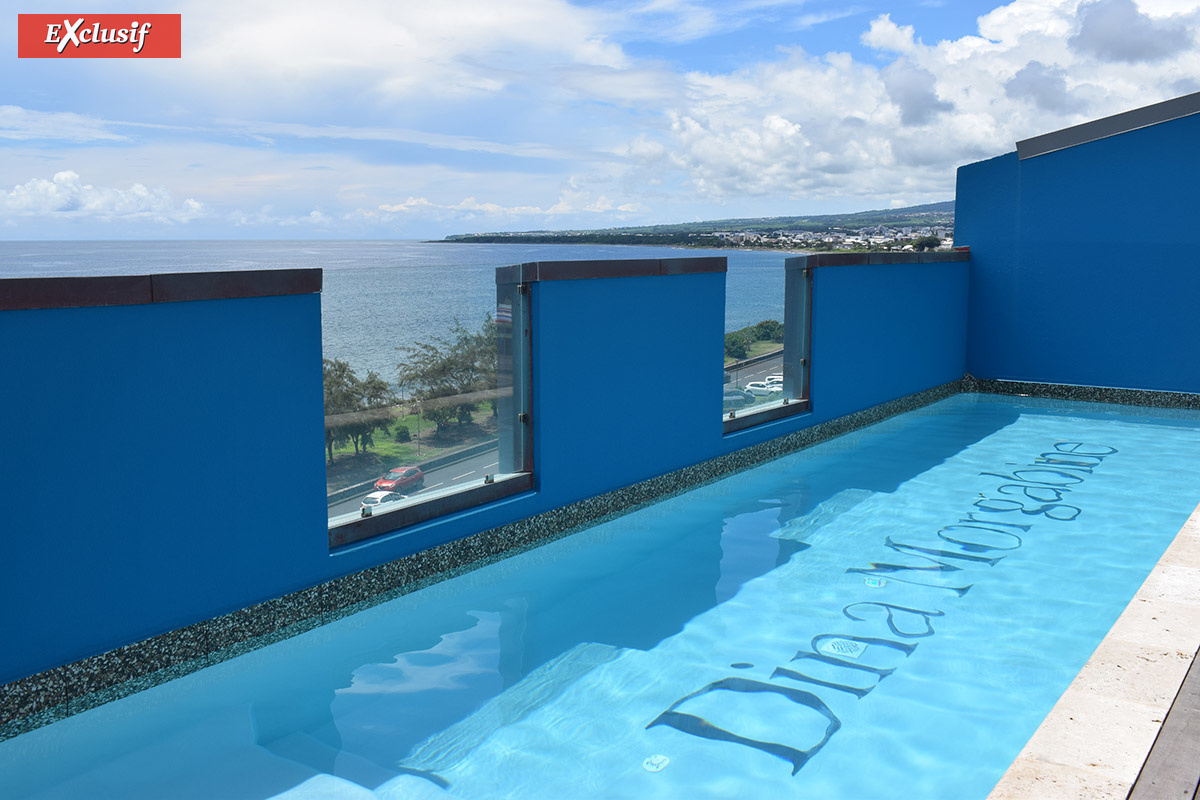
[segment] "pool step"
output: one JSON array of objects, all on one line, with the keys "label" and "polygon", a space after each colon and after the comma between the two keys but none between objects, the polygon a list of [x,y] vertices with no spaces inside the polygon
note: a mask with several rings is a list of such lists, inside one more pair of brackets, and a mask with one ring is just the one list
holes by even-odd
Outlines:
[{"label": "pool step", "polygon": [[265,800],[378,800],[378,796],[371,791],[356,783],[326,774],[318,774],[287,790],[271,796]]},{"label": "pool step", "polygon": [[410,775],[400,775],[372,791],[356,783],[326,774],[319,774],[285,791],[270,797],[265,800],[456,800],[453,795],[429,782]]},{"label": "pool step", "polygon": [[520,721],[537,709],[551,702],[570,686],[595,668],[613,660],[623,653],[626,649],[585,641],[536,669],[520,681],[487,702],[469,717],[430,737],[415,747],[409,755],[400,762],[401,767],[440,774],[465,758],[496,731]]},{"label": "pool step", "polygon": [[834,521],[840,516],[875,494],[869,490],[851,488],[843,490],[820,502],[808,513],[785,522],[782,528],[771,535],[776,538],[802,542],[823,527]]},{"label": "pool step", "polygon": [[440,788],[427,780],[411,775],[401,775],[383,785],[376,788],[372,800],[455,800],[458,796],[447,790]]},{"label": "pool step", "polygon": [[326,773],[368,788],[376,787],[396,777],[400,771],[389,769],[361,756],[339,750],[304,732],[298,732],[260,745],[275,755],[308,767],[319,773]]}]

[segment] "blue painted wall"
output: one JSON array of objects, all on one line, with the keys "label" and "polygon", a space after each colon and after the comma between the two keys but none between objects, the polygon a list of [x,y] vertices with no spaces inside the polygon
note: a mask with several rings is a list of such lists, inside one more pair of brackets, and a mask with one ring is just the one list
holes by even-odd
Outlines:
[{"label": "blue painted wall", "polygon": [[1200,162],[1195,153],[1200,136],[1200,115],[1193,115],[1021,161],[1014,153],[959,168],[955,243],[971,246],[972,264],[967,370],[978,377],[1130,388],[1200,392],[1200,360],[1192,355],[1200,290],[1200,257],[1195,245],[1196,188],[1200,183]]},{"label": "blue painted wall", "polygon": [[948,263],[826,267],[815,270],[813,329],[812,385],[814,413],[823,421],[963,377],[966,358],[968,263]]},{"label": "blue painted wall", "polygon": [[304,585],[313,575],[303,564],[323,557],[324,471],[311,454],[323,444],[319,294],[126,306],[0,312],[0,416],[6,421],[0,483],[4,500],[4,531],[0,575],[4,612],[0,620],[0,681],[191,623]]},{"label": "blue painted wall", "polygon": [[6,386],[0,394],[0,413],[13,429],[1,468],[9,523],[0,581],[6,611],[0,625],[0,683],[214,616],[676,469],[961,377],[965,366],[967,263],[817,268],[813,283],[811,412],[723,436],[721,414],[725,274],[720,273],[539,282],[533,285],[536,490],[330,553],[326,537],[319,297],[310,295],[101,308],[0,312],[0,341],[21,343],[0,352]]},{"label": "blue painted wall", "polygon": [[539,487],[552,508],[711,458],[720,432],[725,276],[722,272],[663,277],[552,281],[536,284],[534,346],[536,458]]}]

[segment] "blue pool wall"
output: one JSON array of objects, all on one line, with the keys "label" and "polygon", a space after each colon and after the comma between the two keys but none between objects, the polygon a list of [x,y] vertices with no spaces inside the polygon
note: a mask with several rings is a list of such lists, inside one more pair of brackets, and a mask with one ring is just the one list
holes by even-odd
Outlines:
[{"label": "blue pool wall", "polygon": [[300,565],[323,559],[324,467],[311,453],[323,446],[320,295],[313,294],[96,307],[0,311],[1,416],[7,421],[0,474],[4,498],[4,553],[0,561],[0,682],[195,622],[240,603],[293,590],[313,573]]},{"label": "blue pool wall", "polygon": [[535,452],[541,511],[618,488],[961,378],[965,367],[967,262],[818,267],[813,272],[811,412],[724,435],[721,430],[724,273],[535,283],[534,386]]},{"label": "blue pool wall", "polygon": [[713,434],[720,434],[725,273],[704,273],[672,276],[548,281],[534,283],[533,366],[534,383],[535,463],[540,510],[561,506],[713,457]]},{"label": "blue pool wall", "polygon": [[[820,267],[814,270],[811,377],[814,422],[820,422],[858,411],[962,377],[966,362],[967,298],[969,286],[969,262],[860,264]],[[768,430],[756,430],[755,441]]]},{"label": "blue pool wall", "polygon": [[1015,152],[958,169],[955,243],[970,246],[972,255],[967,368],[972,375],[983,378],[1200,393],[1200,361],[1193,354],[1200,289],[1200,262],[1195,245],[1196,186],[1200,186],[1200,161],[1195,154],[1200,135],[1200,114],[1194,114],[1023,159]]},{"label": "blue pool wall", "polygon": [[20,422],[3,459],[10,535],[0,577],[6,611],[0,622],[0,684],[488,530],[961,378],[966,358],[968,263],[899,263],[816,268],[813,277],[811,411],[726,435],[721,424],[725,272],[534,282],[533,287],[533,407],[536,489],[332,552],[327,548],[319,294],[0,311],[0,337],[7,343],[0,364],[12,381],[0,398],[0,415]]}]

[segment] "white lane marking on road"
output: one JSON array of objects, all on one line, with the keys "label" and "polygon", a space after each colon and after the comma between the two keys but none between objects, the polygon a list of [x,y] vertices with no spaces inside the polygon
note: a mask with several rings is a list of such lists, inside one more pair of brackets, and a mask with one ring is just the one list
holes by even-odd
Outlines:
[{"label": "white lane marking on road", "polygon": [[464,477],[474,474],[474,471],[471,471],[455,477],[451,479],[453,480],[457,480]]},{"label": "white lane marking on road", "polygon": [[485,466],[485,469],[498,466],[498,462],[494,462],[490,464]]},{"label": "white lane marking on road", "polygon": [[443,482],[439,482],[439,483],[424,487],[421,491],[426,491],[439,486],[443,485]]}]

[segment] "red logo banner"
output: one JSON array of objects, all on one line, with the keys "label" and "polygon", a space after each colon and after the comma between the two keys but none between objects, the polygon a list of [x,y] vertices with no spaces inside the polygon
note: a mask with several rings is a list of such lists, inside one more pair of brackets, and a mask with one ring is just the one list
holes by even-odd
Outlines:
[{"label": "red logo banner", "polygon": [[181,58],[181,14],[18,14],[18,58]]}]

